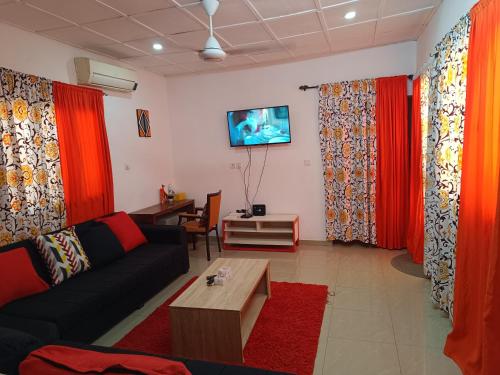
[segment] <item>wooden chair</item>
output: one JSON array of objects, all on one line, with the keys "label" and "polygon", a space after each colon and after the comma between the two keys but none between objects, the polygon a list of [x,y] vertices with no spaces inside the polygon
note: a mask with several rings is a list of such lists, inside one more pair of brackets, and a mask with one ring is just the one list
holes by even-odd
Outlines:
[{"label": "wooden chair", "polygon": [[[193,249],[196,249],[196,236],[199,234],[204,234],[206,238],[206,242],[207,260],[210,261],[210,252],[209,233],[215,229],[219,252],[221,252],[221,248],[218,230],[218,225],[221,200],[221,192],[220,190],[216,193],[207,194],[207,202],[204,208],[195,208],[195,214],[183,213],[179,214],[179,219],[178,224],[183,226],[188,234],[191,234],[193,242]],[[182,219],[186,219],[186,222],[182,223]],[[201,210],[202,214],[198,215]]]}]

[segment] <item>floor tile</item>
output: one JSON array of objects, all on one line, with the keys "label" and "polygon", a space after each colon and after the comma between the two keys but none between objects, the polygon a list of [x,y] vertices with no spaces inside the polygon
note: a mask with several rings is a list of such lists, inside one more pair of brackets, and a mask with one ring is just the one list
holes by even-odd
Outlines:
[{"label": "floor tile", "polygon": [[93,343],[96,345],[103,346],[112,346],[122,338],[136,326],[143,321],[145,317],[135,313],[129,316],[116,325],[105,334]]},{"label": "floor tile", "polygon": [[457,365],[450,359],[445,356],[438,350],[431,348],[424,348],[413,346],[399,345],[397,346],[402,375],[460,375],[461,372]]},{"label": "floor tile", "polygon": [[393,318],[398,317],[411,317],[415,315],[419,317],[427,316],[433,318],[444,318],[448,319],[448,315],[437,307],[431,300],[430,296],[425,293],[406,292],[402,289],[396,291],[391,289],[387,289],[388,302]]},{"label": "floor tile", "polygon": [[430,291],[430,281],[426,279],[409,275],[405,275],[400,272],[396,270],[390,270],[384,269],[383,277],[387,288],[396,291],[403,291],[407,293],[419,293],[429,295]]},{"label": "floor tile", "polygon": [[362,288],[372,287],[377,286],[383,288],[385,287],[383,279],[381,275],[376,273],[372,271],[366,272],[353,272],[347,268],[341,265],[338,274],[336,281],[336,285],[341,287]]},{"label": "floor tile", "polygon": [[389,303],[388,298],[384,289],[370,288],[352,288],[337,286],[335,290],[335,296],[333,304],[336,309],[342,309],[372,312],[376,312],[389,313]]},{"label": "floor tile", "polygon": [[328,341],[323,369],[323,375],[401,375],[396,348],[394,344],[377,343],[365,341],[337,339],[330,338]]},{"label": "floor tile", "polygon": [[318,266],[314,267],[308,266],[310,267],[298,267],[296,274],[296,282],[312,284],[317,284],[331,286],[337,274],[337,270],[334,266],[331,270],[325,267]]},{"label": "floor tile", "polygon": [[296,282],[296,274],[295,270],[292,272],[277,272],[271,271],[271,279],[272,281],[283,282]]},{"label": "floor tile", "polygon": [[393,316],[393,321],[395,336],[397,344],[410,345],[432,348],[442,350],[447,336],[451,329],[451,324],[449,319],[440,317],[430,317],[422,314],[418,311],[410,311],[405,315]]},{"label": "floor tile", "polygon": [[271,258],[270,261],[271,269],[272,273],[279,272],[291,273],[295,273],[297,268],[297,259],[294,258],[290,259],[275,259]]},{"label": "floor tile", "polygon": [[323,369],[326,352],[328,339],[328,329],[332,312],[332,306],[328,304],[325,310],[324,316],[323,318],[322,327],[319,339],[314,369],[314,375],[320,375],[323,373]]},{"label": "floor tile", "polygon": [[331,320],[329,334],[329,338],[336,338],[362,340],[385,343],[395,343],[393,328],[390,314],[384,313],[337,309],[334,304]]}]

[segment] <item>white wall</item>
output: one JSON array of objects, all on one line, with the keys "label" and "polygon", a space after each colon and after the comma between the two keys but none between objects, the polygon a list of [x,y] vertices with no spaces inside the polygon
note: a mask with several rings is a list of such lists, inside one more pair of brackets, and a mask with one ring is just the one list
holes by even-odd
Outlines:
[{"label": "white wall", "polygon": [[[382,47],[346,53],[317,59],[248,70],[173,78],[167,80],[170,122],[172,129],[176,187],[196,198],[199,205],[206,200],[206,193],[222,189],[222,215],[244,206],[242,182],[239,171],[230,169],[230,163],[246,161],[246,150],[229,148],[226,111],[231,110],[288,104],[290,108],[292,140],[291,145],[277,145],[270,147],[267,166],[256,203],[266,203],[269,213],[296,213],[300,215],[301,239],[325,240],[323,184],[322,167],[318,130],[318,93],[313,91],[304,92],[297,90],[300,85],[405,74],[415,72],[416,48],[414,41]],[[254,163],[252,180],[256,182],[265,151],[263,148],[254,148]],[[305,160],[311,160],[311,166],[304,166]]]},{"label": "white wall", "polygon": [[439,8],[417,41],[417,69],[419,69],[427,62],[429,55],[433,52],[435,47],[441,40],[445,34],[449,32],[462,16],[466,14],[470,9],[479,0],[443,0],[443,1]]},{"label": "white wall", "polygon": [[[110,146],[115,190],[115,209],[129,211],[157,203],[159,199],[158,190],[160,185],[173,181],[172,149],[171,142],[172,137],[168,124],[168,109],[166,85],[163,77],[143,71],[139,71],[139,86],[137,91],[132,94],[115,94],[105,97],[105,117]],[[0,66],[68,83],[76,83],[73,58],[79,56],[90,57],[114,64],[118,62],[98,56],[4,24],[0,24]],[[149,109],[152,131],[152,138],[139,138],[137,134],[137,125],[135,112],[137,108]],[[125,170],[128,164],[129,170]]]}]

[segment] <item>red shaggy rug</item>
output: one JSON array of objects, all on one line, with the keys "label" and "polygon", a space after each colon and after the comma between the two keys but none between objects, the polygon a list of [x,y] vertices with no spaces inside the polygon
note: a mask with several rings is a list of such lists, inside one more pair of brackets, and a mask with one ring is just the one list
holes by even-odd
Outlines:
[{"label": "red shaggy rug", "polygon": [[[313,371],[325,306],[327,301],[327,287],[322,285],[316,285],[296,283],[271,282],[272,297],[265,303],[244,350],[245,366],[292,373],[299,375],[311,375]],[[169,356],[171,352],[168,306],[197,278],[193,278],[147,318],[130,332],[114,346],[118,348],[135,350]]]}]

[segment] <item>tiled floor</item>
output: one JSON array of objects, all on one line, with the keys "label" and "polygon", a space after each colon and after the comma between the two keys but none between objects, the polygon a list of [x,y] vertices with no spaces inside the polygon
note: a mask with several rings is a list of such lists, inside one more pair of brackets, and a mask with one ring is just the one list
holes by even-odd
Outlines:
[{"label": "tiled floor", "polygon": [[[353,246],[300,245],[297,253],[237,252],[224,251],[222,257],[271,258],[271,274],[274,281],[316,283],[328,285],[331,293],[325,312],[315,366],[314,375],[460,375],[460,370],[441,353],[446,337],[451,327],[450,322],[440,311],[434,308],[429,300],[429,281],[402,273],[391,266],[391,259],[403,252]],[[207,266],[204,250],[204,243],[199,242],[197,251],[191,251],[191,270],[166,288],[144,306],[115,327],[95,343],[102,345],[112,345],[142,320],[194,275],[199,275]],[[219,254],[213,248],[214,259]]]}]

